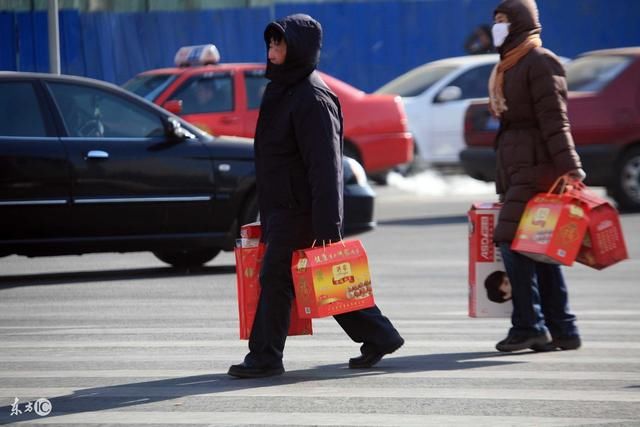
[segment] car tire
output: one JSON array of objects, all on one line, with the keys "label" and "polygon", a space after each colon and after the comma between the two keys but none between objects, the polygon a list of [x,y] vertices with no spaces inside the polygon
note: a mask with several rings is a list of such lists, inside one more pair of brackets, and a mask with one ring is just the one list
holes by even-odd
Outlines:
[{"label": "car tire", "polygon": [[614,199],[618,204],[619,209],[627,211],[640,211],[640,147],[635,147],[623,153],[619,161],[618,166],[615,170],[618,171],[609,192]]},{"label": "car tire", "polygon": [[162,261],[178,269],[190,269],[199,268],[219,254],[220,249],[216,248],[206,248],[202,249],[189,249],[154,251],[153,254]]}]

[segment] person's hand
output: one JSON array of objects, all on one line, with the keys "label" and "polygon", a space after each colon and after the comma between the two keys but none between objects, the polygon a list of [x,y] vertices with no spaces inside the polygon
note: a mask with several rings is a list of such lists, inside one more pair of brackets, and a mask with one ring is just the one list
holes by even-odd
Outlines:
[{"label": "person's hand", "polygon": [[571,171],[566,174],[567,178],[572,181],[575,182],[581,182],[586,178],[586,174],[585,172],[582,168],[578,168]]}]

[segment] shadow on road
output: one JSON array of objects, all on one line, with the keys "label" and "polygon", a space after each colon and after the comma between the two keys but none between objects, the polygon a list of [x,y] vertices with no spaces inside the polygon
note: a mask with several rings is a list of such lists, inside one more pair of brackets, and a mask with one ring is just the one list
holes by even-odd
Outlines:
[{"label": "shadow on road", "polygon": [[382,220],[377,222],[379,226],[393,225],[408,226],[423,226],[444,225],[463,224],[467,223],[468,219],[467,215],[457,215],[455,216],[431,217],[423,217],[399,219]]},{"label": "shadow on road", "polygon": [[[109,386],[76,390],[70,395],[48,398],[52,405],[53,411],[46,419],[64,415],[125,408],[184,397],[290,385],[302,383],[344,379],[368,376],[381,376],[385,374],[436,371],[449,371],[518,363],[512,361],[508,362],[499,360],[501,355],[495,352],[475,352],[471,353],[453,353],[418,355],[402,357],[387,357],[377,366],[369,370],[355,370],[347,368],[345,364],[322,365],[309,369],[287,371],[284,376],[259,379],[236,379],[224,374],[215,374],[166,379]],[[40,419],[38,415],[28,412],[17,416],[10,416],[11,406],[0,407],[0,424],[11,422],[21,422]],[[488,358],[496,358],[491,361],[479,360]]]},{"label": "shadow on road", "polygon": [[19,275],[0,276],[0,290],[14,287],[44,285],[68,284],[94,282],[127,280],[136,279],[165,278],[191,276],[229,274],[235,274],[235,265],[230,265],[226,266],[207,266],[192,270],[184,270],[167,267],[111,270],[66,272],[56,273],[43,273]]}]

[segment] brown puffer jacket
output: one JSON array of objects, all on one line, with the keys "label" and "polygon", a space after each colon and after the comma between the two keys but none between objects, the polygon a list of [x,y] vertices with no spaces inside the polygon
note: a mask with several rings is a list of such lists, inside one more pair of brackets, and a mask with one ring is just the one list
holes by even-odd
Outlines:
[{"label": "brown puffer jacket", "polygon": [[[566,104],[567,89],[564,69],[555,55],[549,50],[535,47],[514,66],[505,72],[503,90],[508,110],[502,113],[500,130],[496,138],[497,160],[496,190],[504,202],[494,234],[495,242],[512,242],[526,204],[536,193],[547,191],[558,177],[582,166],[575,150],[567,115]],[[536,3],[529,0],[504,0],[495,11],[507,14],[510,24],[510,33],[499,51],[501,55],[516,47],[531,34],[540,33]]]}]

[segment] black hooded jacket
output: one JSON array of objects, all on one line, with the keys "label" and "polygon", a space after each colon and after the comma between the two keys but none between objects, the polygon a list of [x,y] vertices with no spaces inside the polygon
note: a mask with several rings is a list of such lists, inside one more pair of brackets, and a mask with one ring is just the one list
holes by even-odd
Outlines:
[{"label": "black hooded jacket", "polygon": [[270,23],[265,30],[265,42],[268,49],[270,35],[274,30],[281,34],[287,45],[287,54],[284,64],[278,65],[267,62],[266,76],[270,81],[264,93],[255,135],[255,152],[258,199],[264,239],[267,243],[275,241],[301,242],[301,236],[293,236],[301,233],[311,238],[321,240],[338,240],[341,234],[343,213],[342,141],[343,132],[342,115],[337,96],[330,90],[315,71],[319,58],[322,39],[322,30],[320,24],[308,15],[297,14]]}]

